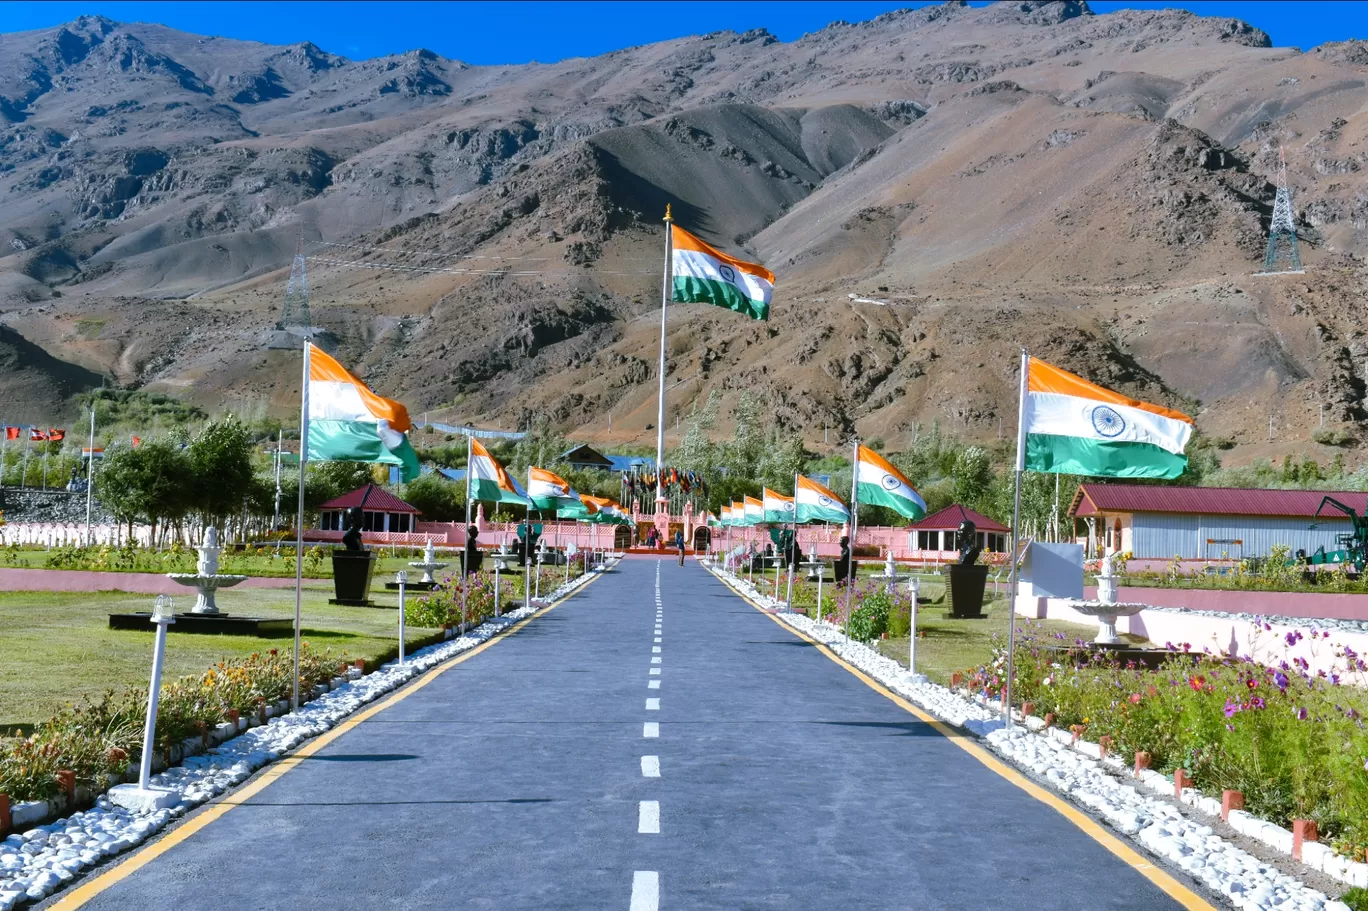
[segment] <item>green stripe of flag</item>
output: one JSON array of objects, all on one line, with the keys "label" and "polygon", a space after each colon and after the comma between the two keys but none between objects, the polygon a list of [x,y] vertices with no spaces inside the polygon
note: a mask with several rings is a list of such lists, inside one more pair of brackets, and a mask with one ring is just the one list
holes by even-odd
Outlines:
[{"label": "green stripe of flag", "polygon": [[1175,478],[1182,474],[1188,463],[1186,456],[1172,453],[1152,443],[1108,441],[1053,434],[1028,434],[1024,467],[1032,471],[1105,477],[1130,478]]},{"label": "green stripe of flag", "polygon": [[861,481],[857,485],[857,497],[860,505],[875,505],[887,507],[898,513],[902,517],[913,520],[919,520],[925,516],[925,511],[920,505],[913,501],[896,495],[886,490],[880,485]]},{"label": "green stripe of flag", "polygon": [[679,275],[673,277],[672,300],[676,302],[706,303],[732,310],[758,320],[768,320],[769,304],[763,301],[754,300],[745,296],[737,286],[727,282]]},{"label": "green stripe of flag", "polygon": [[389,449],[380,438],[377,425],[373,422],[313,419],[308,422],[308,459],[312,461],[352,461],[395,465],[400,466],[402,479],[407,483],[420,475],[420,463],[405,435],[400,445],[393,450]]}]

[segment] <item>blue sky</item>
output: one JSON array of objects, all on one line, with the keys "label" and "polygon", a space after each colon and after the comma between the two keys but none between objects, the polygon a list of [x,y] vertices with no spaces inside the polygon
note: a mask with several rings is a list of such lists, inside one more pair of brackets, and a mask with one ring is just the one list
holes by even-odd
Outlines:
[{"label": "blue sky", "polygon": [[[860,21],[897,8],[928,5],[921,2],[688,2],[627,3],[623,2],[471,2],[467,3],[375,2],[316,3],[298,2],[92,2],[5,0],[0,3],[0,33],[48,27],[90,12],[125,22],[150,21],[191,32],[282,44],[309,40],[331,52],[354,58],[373,57],[420,47],[475,64],[507,64],[595,55],[619,48],[709,31],[765,27],[786,42],[838,19]],[[1121,8],[1185,8],[1201,14],[1241,18],[1267,31],[1278,46],[1293,45],[1306,49],[1326,41],[1368,36],[1368,3],[1267,0],[1263,2],[1098,2],[1091,5],[1099,14]]]}]

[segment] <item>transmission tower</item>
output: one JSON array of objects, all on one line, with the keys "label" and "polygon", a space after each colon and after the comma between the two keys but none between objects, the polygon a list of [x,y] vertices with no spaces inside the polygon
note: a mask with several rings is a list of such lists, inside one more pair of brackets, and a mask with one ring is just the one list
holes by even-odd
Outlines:
[{"label": "transmission tower", "polygon": [[1280,166],[1274,206],[1265,258],[1263,275],[1303,273],[1287,179],[1285,153],[1280,148]]},{"label": "transmission tower", "polygon": [[302,233],[297,240],[297,247],[292,266],[280,319],[276,328],[287,331],[311,328],[306,260],[302,251]]}]

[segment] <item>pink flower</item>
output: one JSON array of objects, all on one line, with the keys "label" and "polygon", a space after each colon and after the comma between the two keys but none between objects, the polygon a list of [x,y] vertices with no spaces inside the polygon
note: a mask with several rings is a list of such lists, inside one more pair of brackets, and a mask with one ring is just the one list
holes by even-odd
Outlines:
[{"label": "pink flower", "polygon": [[1131,704],[1138,704],[1142,701],[1142,697],[1140,693],[1134,693],[1129,697]]}]

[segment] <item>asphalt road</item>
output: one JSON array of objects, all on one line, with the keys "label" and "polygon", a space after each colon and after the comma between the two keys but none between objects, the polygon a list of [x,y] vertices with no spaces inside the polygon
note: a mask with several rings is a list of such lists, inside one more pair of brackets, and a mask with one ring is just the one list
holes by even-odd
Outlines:
[{"label": "asphalt road", "polygon": [[[91,899],[90,909],[568,909],[672,909],[1166,909],[1180,906],[1050,807],[1034,799],[733,594],[698,566],[633,557],[568,601],[347,733],[260,792]],[[656,573],[662,606],[656,632]]]}]

